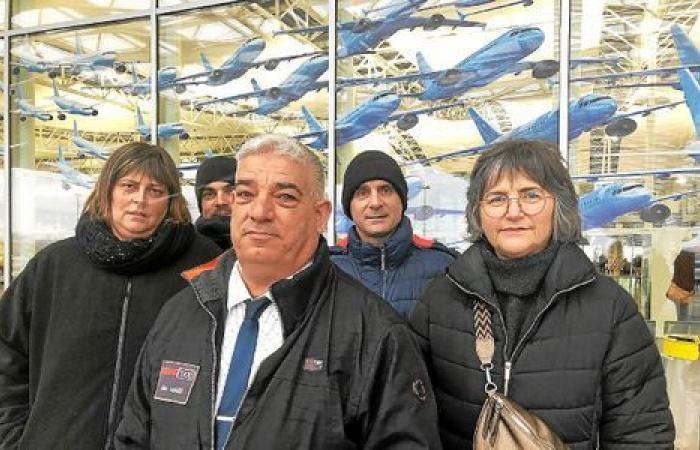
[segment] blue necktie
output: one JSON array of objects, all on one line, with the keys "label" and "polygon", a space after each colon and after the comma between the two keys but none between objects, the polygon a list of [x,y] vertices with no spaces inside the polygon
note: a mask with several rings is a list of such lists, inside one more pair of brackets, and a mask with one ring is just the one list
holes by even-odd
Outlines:
[{"label": "blue necktie", "polygon": [[216,420],[216,449],[220,450],[224,448],[240,404],[247,387],[256,347],[259,324],[258,320],[263,311],[271,302],[268,298],[264,297],[256,300],[245,301],[245,318],[239,329],[233,354],[230,363],[227,377]]}]

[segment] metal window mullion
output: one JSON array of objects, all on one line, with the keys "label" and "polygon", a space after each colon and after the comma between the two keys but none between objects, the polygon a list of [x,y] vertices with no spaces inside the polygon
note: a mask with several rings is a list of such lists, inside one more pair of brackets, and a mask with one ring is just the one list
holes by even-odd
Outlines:
[{"label": "metal window mullion", "polygon": [[337,8],[337,0],[329,0],[328,17],[329,76],[328,91],[328,142],[327,146],[328,156],[328,171],[327,176],[328,190],[333,207],[332,212],[329,218],[328,231],[328,235],[332,244],[336,241],[335,219],[336,203],[336,139],[335,132],[337,101],[336,90],[337,62],[336,57],[337,53],[336,32]]},{"label": "metal window mullion", "polygon": [[3,130],[5,138],[4,147],[4,203],[5,229],[2,237],[4,242],[3,253],[4,262],[3,265],[3,283],[4,289],[8,288],[11,281],[12,264],[11,257],[12,253],[11,232],[12,215],[11,202],[11,175],[10,116],[10,46],[8,30],[11,10],[11,0],[6,0],[4,11],[2,12],[5,25],[5,31],[3,35],[5,45],[3,53],[4,65],[3,81],[5,88],[5,100],[3,106],[3,112],[5,120],[3,122]]},{"label": "metal window mullion", "polygon": [[560,3],[560,13],[559,18],[560,22],[559,35],[559,50],[560,54],[559,77],[559,140],[558,142],[561,155],[568,164],[569,160],[569,143],[568,139],[569,121],[568,107],[569,103],[569,78],[570,56],[569,52],[570,48],[570,5],[569,0],[562,0]]},{"label": "metal window mullion", "polygon": [[151,129],[150,138],[150,142],[157,145],[158,141],[158,106],[159,102],[158,95],[158,38],[158,16],[156,10],[155,0],[151,3],[150,24],[151,29],[150,38],[150,52],[151,64],[150,68],[151,86],[151,108],[150,125]]}]

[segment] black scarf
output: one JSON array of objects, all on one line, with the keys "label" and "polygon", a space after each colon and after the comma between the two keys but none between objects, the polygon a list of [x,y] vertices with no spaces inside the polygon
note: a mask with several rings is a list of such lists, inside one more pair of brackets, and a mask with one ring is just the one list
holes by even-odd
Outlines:
[{"label": "black scarf", "polygon": [[197,232],[210,239],[216,243],[222,250],[228,250],[233,246],[230,238],[230,216],[216,216],[209,218],[205,218],[201,215],[194,224]]},{"label": "black scarf", "polygon": [[494,252],[490,244],[484,240],[478,243],[480,251],[486,266],[502,312],[504,317],[506,330],[508,337],[508,356],[510,356],[516,342],[520,337],[525,325],[529,325],[533,318],[533,307],[540,293],[542,282],[561,244],[554,240],[543,250],[535,254],[520,258],[503,260],[499,258]]},{"label": "black scarf", "polygon": [[80,219],[76,227],[76,238],[80,249],[93,264],[103,269],[124,275],[130,275],[148,272],[168,264],[176,257],[189,248],[195,236],[194,228],[191,223],[180,224],[167,221],[163,222],[149,238],[121,241],[113,234],[110,228],[104,221],[92,218],[85,214]]}]

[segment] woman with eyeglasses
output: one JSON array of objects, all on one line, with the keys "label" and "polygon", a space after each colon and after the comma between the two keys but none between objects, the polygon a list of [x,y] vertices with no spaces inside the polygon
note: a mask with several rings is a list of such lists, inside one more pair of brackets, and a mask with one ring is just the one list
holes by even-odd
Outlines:
[{"label": "woman with eyeglasses", "polygon": [[112,449],[112,436],[117,426],[138,353],[149,329],[164,302],[187,285],[179,273],[213,259],[221,251],[211,241],[195,233],[180,187],[177,169],[171,157],[160,147],[144,143],[129,143],[115,150],[107,160],[87,201],[73,237],[54,243],[37,253],[5,292],[0,301],[0,449]]},{"label": "woman with eyeglasses", "polygon": [[[674,428],[668,402],[664,372],[654,340],[629,294],[610,278],[597,274],[594,266],[577,244],[582,241],[577,196],[557,147],[541,141],[516,140],[499,143],[481,155],[472,169],[466,214],[472,245],[451,265],[445,275],[431,282],[411,315],[412,328],[427,341],[425,346],[439,409],[441,437],[445,449],[471,449],[475,426],[485,398],[486,375],[494,383],[489,385],[538,416],[573,449],[614,448],[673,448]],[[474,308],[483,305],[490,318],[494,343],[492,365],[483,364],[476,353]]]}]

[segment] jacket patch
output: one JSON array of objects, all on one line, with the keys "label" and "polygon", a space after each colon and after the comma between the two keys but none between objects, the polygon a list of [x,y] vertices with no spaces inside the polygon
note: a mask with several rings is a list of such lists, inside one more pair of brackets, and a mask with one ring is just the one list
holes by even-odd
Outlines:
[{"label": "jacket patch", "polygon": [[192,388],[196,380],[200,367],[192,364],[174,361],[162,361],[157,386],[154,395],[154,399],[184,405],[188,402]]},{"label": "jacket patch", "polygon": [[303,366],[303,371],[308,372],[316,372],[322,370],[324,366],[324,361],[321,359],[309,358],[305,358]]}]

